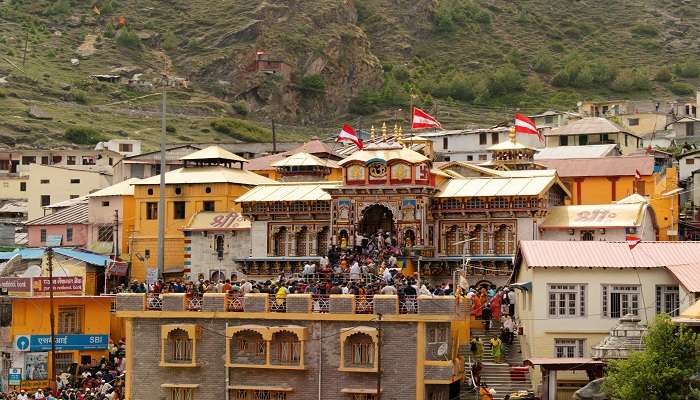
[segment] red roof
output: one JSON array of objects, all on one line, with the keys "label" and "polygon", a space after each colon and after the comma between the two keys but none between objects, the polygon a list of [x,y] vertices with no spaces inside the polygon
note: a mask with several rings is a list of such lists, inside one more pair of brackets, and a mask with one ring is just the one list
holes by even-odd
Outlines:
[{"label": "red roof", "polygon": [[296,148],[283,152],[248,160],[249,162],[243,166],[245,170],[272,170],[277,169],[270,165],[285,158],[291,155],[301,152],[306,152],[315,155],[326,153],[329,154],[335,154],[331,148],[325,143],[320,140],[312,140]]},{"label": "red roof", "polygon": [[647,155],[641,156],[631,156],[605,157],[593,159],[588,158],[574,159],[540,159],[536,162],[543,165],[551,169],[555,169],[561,178],[574,177],[601,176],[635,176],[635,170],[639,170],[642,176],[652,175],[654,167],[654,158]]},{"label": "red roof", "polygon": [[632,251],[626,242],[584,241],[521,241],[519,250],[518,258],[522,258],[528,267],[536,267],[627,268],[635,267],[642,268],[648,268],[687,265],[692,264],[696,265],[696,275],[700,275],[700,264],[696,264],[700,257],[700,242],[641,242]]},{"label": "red roof", "polygon": [[700,292],[700,262],[696,262],[682,265],[669,266],[668,269],[688,291],[693,293]]}]

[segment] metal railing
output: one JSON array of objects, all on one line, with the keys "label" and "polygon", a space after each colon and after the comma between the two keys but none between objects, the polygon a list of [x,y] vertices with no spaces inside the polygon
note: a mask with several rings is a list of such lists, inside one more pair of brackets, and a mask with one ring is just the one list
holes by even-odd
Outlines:
[{"label": "metal railing", "polygon": [[417,296],[401,296],[399,299],[399,312],[402,314],[414,314],[418,313],[418,305]]},{"label": "metal railing", "polygon": [[356,295],[355,298],[355,314],[372,314],[374,308],[373,295]]},{"label": "metal railing", "polygon": [[286,312],[286,298],[277,298],[276,294],[271,294],[269,300],[269,311],[274,312]]},{"label": "metal railing", "polygon": [[162,310],[162,299],[159,293],[148,293],[147,296],[147,309],[150,310]]},{"label": "metal railing", "polygon": [[328,313],[330,310],[330,295],[313,295],[312,298],[313,303],[312,306],[312,312],[317,313]]},{"label": "metal railing", "polygon": [[192,296],[188,295],[186,302],[186,309],[189,311],[200,311],[202,307],[202,299],[201,294],[193,294]]},{"label": "metal railing", "polygon": [[244,300],[245,300],[244,296],[239,296],[236,295],[232,296],[228,296],[226,300],[227,302],[227,311],[232,312],[243,312],[244,310]]}]

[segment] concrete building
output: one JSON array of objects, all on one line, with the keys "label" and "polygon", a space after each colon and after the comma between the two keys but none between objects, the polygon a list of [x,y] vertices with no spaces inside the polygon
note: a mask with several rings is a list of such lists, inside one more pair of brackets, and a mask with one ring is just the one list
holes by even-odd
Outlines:
[{"label": "concrete building", "polygon": [[[433,140],[433,148],[436,154],[436,161],[463,161],[486,162],[491,160],[491,153],[488,149],[492,146],[509,140],[509,136],[510,128],[506,126],[498,126],[490,128],[486,128],[429,132],[421,133],[421,137],[427,138]],[[529,147],[538,148],[544,147],[544,143],[540,142],[536,135],[520,135],[518,138],[519,143]]]},{"label": "concrete building", "polygon": [[[189,270],[184,265],[185,238],[182,230],[193,215],[201,211],[218,212],[235,209],[234,200],[257,185],[274,182],[269,179],[243,169],[242,165],[246,160],[216,146],[213,146],[182,157],[183,167],[165,173],[166,188],[165,231],[165,274],[180,277]],[[146,276],[147,268],[154,268],[157,257],[158,208],[160,176],[153,176],[134,183],[135,221],[133,238],[131,247],[132,263],[132,279],[143,280]]]},{"label": "concrete building", "polygon": [[567,124],[569,121],[579,119],[580,115],[569,112],[563,112],[552,110],[548,110],[539,114],[527,116],[533,121],[540,132],[544,133],[551,129]]},{"label": "concrete building", "polygon": [[221,212],[209,212],[204,211],[194,214],[183,230],[186,244],[184,266],[191,271],[185,277],[193,281],[201,279],[216,281],[230,278],[234,274],[238,276],[242,275],[234,260],[250,256],[252,246],[250,232],[251,228],[250,221],[235,211]]},{"label": "concrete building", "polygon": [[113,165],[117,163],[123,156],[119,153],[106,149],[97,150],[81,149],[0,149],[0,175],[13,174],[17,174],[24,175],[29,165],[36,164],[47,166],[70,167],[68,168],[111,173]]},{"label": "concrete building", "polygon": [[552,207],[539,227],[541,240],[592,241],[625,241],[627,237],[633,236],[645,241],[653,241],[657,239],[658,228],[656,224],[655,213],[644,197],[633,195],[614,204],[582,205],[575,205]]},{"label": "concrete building", "polygon": [[671,130],[676,143],[682,144],[683,143],[695,143],[700,141],[700,119],[692,116],[685,116],[669,124]]},{"label": "concrete building", "polygon": [[630,132],[626,129],[602,117],[586,117],[549,131],[545,134],[546,142],[546,147],[571,146],[577,146],[599,144],[617,144],[623,154],[629,154],[634,152],[642,146],[642,139],[640,136]]},{"label": "concrete building", "polygon": [[28,233],[28,247],[43,247],[48,245],[57,246],[84,247],[88,245],[88,207],[87,200],[67,208],[27,222],[26,225]]},{"label": "concrete building", "polygon": [[28,177],[17,174],[11,174],[0,174],[0,200],[24,200],[28,199],[27,187]]},{"label": "concrete building", "polygon": [[[524,330],[520,338],[524,359],[575,359],[582,365],[592,360],[591,348],[602,341],[622,317],[631,313],[647,324],[659,313],[667,313],[675,316],[693,303],[697,293],[688,290],[700,274],[700,265],[696,262],[700,256],[700,242],[642,242],[632,249],[624,242],[582,241],[522,241],[516,259],[514,279],[523,290],[516,290],[516,317]],[[559,387],[559,396],[565,396],[563,388],[579,388],[588,381],[587,375],[577,372],[550,375],[545,387]],[[534,387],[541,382],[540,378],[536,372],[533,378]]]},{"label": "concrete building", "polygon": [[600,144],[598,145],[572,146],[550,147],[539,149],[534,158],[536,161],[542,159],[561,159],[584,158],[595,158],[615,156],[620,156],[621,154],[618,144]]},{"label": "concrete building", "polygon": [[95,150],[109,150],[113,152],[118,153],[125,157],[136,155],[141,153],[141,141],[132,139],[112,139],[105,142],[100,142],[96,145]]},{"label": "concrete building", "polygon": [[453,399],[459,397],[464,374],[464,359],[459,356],[459,347],[468,342],[465,307],[452,296],[421,296],[416,299],[400,299],[394,295],[374,295],[370,309],[352,295],[331,295],[323,298],[328,312],[314,312],[312,294],[290,294],[282,304],[267,294],[246,294],[244,300],[229,301],[225,294],[208,293],[203,296],[201,311],[188,311],[185,295],[165,294],[159,310],[146,310],[145,294],[121,294],[117,296],[117,316],[126,320],[127,373],[126,398],[135,400],[156,398],[219,399],[227,391],[226,397],[238,400],[260,399],[293,400],[325,399],[336,400],[375,399],[378,388],[383,399]]},{"label": "concrete building", "polygon": [[[153,151],[151,152],[143,153],[125,157],[115,164],[113,169],[114,183],[118,183],[128,179],[135,178],[141,179],[159,175],[160,173],[160,151]],[[180,158],[202,149],[191,145],[180,145],[171,147],[166,150],[166,167],[167,171],[171,171],[181,167],[183,163]]]},{"label": "concrete building", "polygon": [[115,241],[118,245],[118,253],[124,257],[128,256],[135,222],[134,184],[138,182],[139,178],[131,178],[87,195],[88,211],[88,242],[87,246],[91,251],[102,254],[113,254]]},{"label": "concrete building", "polygon": [[30,164],[26,171],[28,178],[27,184],[28,202],[28,219],[35,219],[45,215],[44,207],[56,203],[81,197],[110,185],[112,181],[112,175],[102,172],[36,164]]}]

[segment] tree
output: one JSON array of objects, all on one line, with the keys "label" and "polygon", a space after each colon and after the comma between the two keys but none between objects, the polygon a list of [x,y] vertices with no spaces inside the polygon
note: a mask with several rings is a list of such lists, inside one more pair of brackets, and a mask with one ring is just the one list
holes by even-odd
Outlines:
[{"label": "tree", "polygon": [[674,325],[668,315],[659,315],[651,325],[644,339],[645,350],[632,353],[628,359],[611,361],[607,368],[607,372],[604,389],[613,399],[624,400],[650,399],[663,400],[673,400],[696,399],[700,398],[700,391],[691,387],[691,377],[700,369],[700,336],[686,327]]}]

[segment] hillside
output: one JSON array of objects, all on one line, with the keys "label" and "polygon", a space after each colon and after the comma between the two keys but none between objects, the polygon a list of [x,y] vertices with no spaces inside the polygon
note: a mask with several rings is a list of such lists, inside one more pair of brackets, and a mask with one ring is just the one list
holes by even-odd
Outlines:
[{"label": "hillside", "polygon": [[[271,118],[276,120],[280,140],[329,135],[344,120],[362,126],[393,118],[405,119],[410,102],[435,112],[447,127],[494,123],[510,117],[515,109],[533,113],[551,107],[571,109],[583,98],[646,98],[667,99],[689,96],[698,83],[700,46],[700,7],[692,1],[652,0],[623,0],[611,2],[548,0],[509,1],[505,0],[281,0],[277,1],[173,0],[4,0],[0,4],[0,143],[11,146],[26,144],[48,146],[70,142],[69,128],[92,128],[88,142],[107,137],[129,137],[144,140],[149,148],[158,140],[161,74],[165,71],[172,86],[169,90],[169,141],[269,140]],[[289,73],[273,75],[254,71],[256,51],[264,51],[263,58],[283,61]],[[101,82],[89,76],[97,74],[119,75],[134,84]],[[39,119],[27,115],[30,106],[39,109]]]}]

